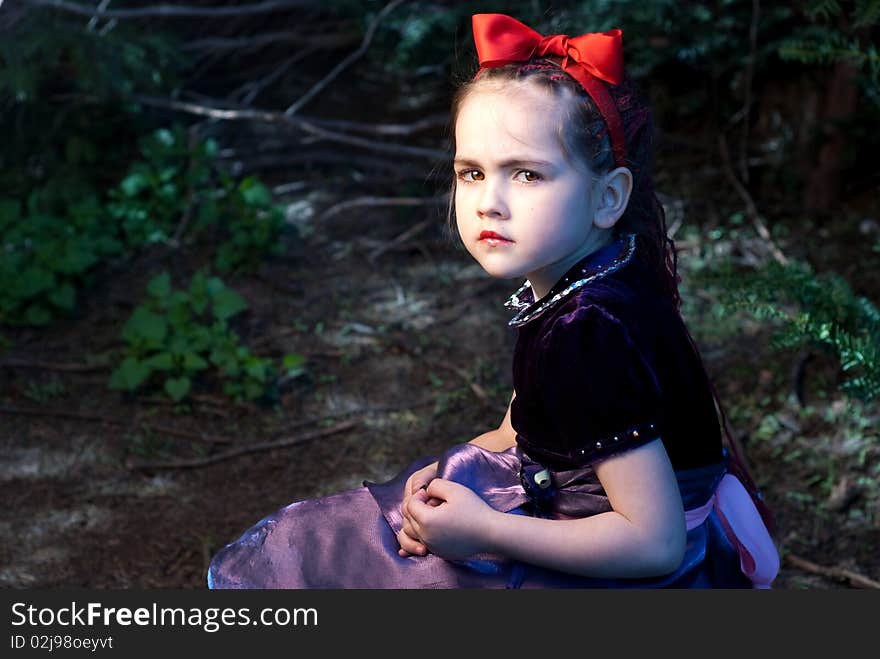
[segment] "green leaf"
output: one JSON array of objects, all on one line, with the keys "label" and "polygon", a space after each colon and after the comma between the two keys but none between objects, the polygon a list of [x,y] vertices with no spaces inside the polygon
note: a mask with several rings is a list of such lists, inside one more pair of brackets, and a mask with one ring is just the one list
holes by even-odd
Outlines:
[{"label": "green leaf", "polygon": [[163,299],[170,295],[171,291],[171,278],[169,272],[163,272],[151,279],[147,287],[147,292],[152,296],[158,299]]},{"label": "green leaf", "polygon": [[304,363],[305,365],[305,359],[304,355],[292,353],[284,356],[282,360],[282,365],[287,377],[292,378],[300,375],[305,372]]},{"label": "green leaf", "polygon": [[183,377],[179,378],[169,378],[165,381],[164,390],[175,402],[178,402],[184,398],[190,391],[191,385],[189,378]]},{"label": "green leaf", "polygon": [[239,363],[233,359],[228,359],[222,363],[218,363],[218,367],[220,367],[223,375],[232,378],[238,378],[241,373],[241,367]]},{"label": "green leaf", "polygon": [[207,361],[196,353],[190,351],[183,354],[183,366],[186,371],[195,371],[202,370],[208,367],[209,365]]},{"label": "green leaf", "polygon": [[93,163],[97,158],[98,153],[95,144],[77,136],[71,136],[68,140],[65,146],[65,151],[67,159],[73,164],[88,163]]},{"label": "green leaf", "polygon": [[165,127],[157,130],[153,133],[153,138],[160,144],[165,147],[172,147],[175,143],[175,136],[173,132]]},{"label": "green leaf", "polygon": [[38,267],[33,266],[26,269],[22,272],[18,287],[20,296],[25,299],[32,298],[45,291],[52,289],[55,284],[55,276],[50,272]]},{"label": "green leaf", "polygon": [[246,362],[245,371],[250,377],[262,382],[267,379],[268,371],[268,365],[266,361],[258,358],[254,358],[247,363]]},{"label": "green leaf", "polygon": [[189,295],[185,291],[177,290],[161,300],[161,307],[167,310],[170,322],[175,325],[179,325],[191,318]]},{"label": "green leaf", "polygon": [[19,218],[21,206],[19,200],[0,198],[0,227],[4,227],[11,224]]},{"label": "green leaf", "polygon": [[135,197],[144,189],[149,187],[149,179],[144,173],[136,171],[129,175],[121,182],[119,186],[121,190],[126,197]]},{"label": "green leaf", "polygon": [[201,315],[206,309],[209,302],[207,280],[205,275],[202,271],[198,271],[192,278],[189,289],[190,305],[197,315]]},{"label": "green leaf", "polygon": [[49,295],[49,300],[57,307],[69,311],[74,308],[76,299],[76,292],[74,286],[67,281],[58,288],[52,291]]},{"label": "green leaf", "polygon": [[178,168],[175,166],[169,166],[171,167],[166,167],[160,170],[158,177],[160,181],[164,183],[173,180],[178,173]]},{"label": "green leaf", "polygon": [[29,325],[39,326],[48,324],[52,318],[52,314],[44,305],[38,304],[34,304],[29,306],[23,316],[23,322]]},{"label": "green leaf", "polygon": [[167,346],[168,350],[180,361],[182,361],[182,355],[191,350],[190,343],[190,338],[188,332],[179,332],[174,334],[170,342]]},{"label": "green leaf", "polygon": [[216,318],[223,321],[247,309],[248,305],[244,298],[234,291],[228,288],[224,288],[214,293],[213,300],[213,311]]},{"label": "green leaf", "polygon": [[155,370],[164,371],[171,370],[173,367],[173,358],[171,354],[167,352],[163,352],[155,355],[146,360],[144,362]]},{"label": "green leaf", "polygon": [[122,363],[111,375],[109,386],[113,389],[122,389],[130,391],[134,390],[148,378],[152,370],[145,362],[142,362],[133,357],[128,357]]},{"label": "green leaf", "polygon": [[142,341],[152,345],[160,345],[167,334],[167,323],[164,317],[149,311],[143,307],[138,307],[123,327],[122,338],[130,343]]},{"label": "green leaf", "polygon": [[206,286],[209,295],[213,297],[217,295],[221,291],[225,290],[225,286],[222,280],[218,277],[211,277],[207,279]]},{"label": "green leaf", "polygon": [[265,393],[265,387],[260,383],[253,381],[248,381],[244,383],[244,394],[247,399],[252,400],[259,398]]},{"label": "green leaf", "polygon": [[240,192],[245,203],[249,206],[263,207],[269,205],[272,199],[271,193],[263,184],[252,178],[248,177],[243,180],[239,187]]},{"label": "green leaf", "polygon": [[72,274],[76,275],[85,272],[97,262],[97,257],[84,240],[77,243],[67,245],[57,266],[58,271],[68,274]]}]

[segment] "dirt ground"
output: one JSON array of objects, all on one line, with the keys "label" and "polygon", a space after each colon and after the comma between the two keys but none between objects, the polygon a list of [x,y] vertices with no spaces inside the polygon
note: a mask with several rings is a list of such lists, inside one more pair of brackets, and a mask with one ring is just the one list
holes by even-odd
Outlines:
[{"label": "dirt ground", "polygon": [[[134,269],[103,278],[78,307],[79,315],[42,330],[17,330],[8,334],[14,346],[0,366],[0,500],[0,587],[24,589],[70,586],[104,589],[204,588],[209,557],[263,516],[292,501],[359,486],[363,480],[384,481],[415,458],[467,440],[501,421],[511,391],[510,362],[515,336],[502,303],[518,282],[491,280],[435,226],[397,244],[391,242],[413,224],[413,213],[375,211],[337,215],[291,245],[285,257],[266,266],[260,276],[227,280],[252,306],[235,325],[243,341],[259,354],[278,358],[291,351],[306,355],[306,373],[283,384],[278,405],[233,405],[217,392],[201,390],[190,410],[178,410],[157,396],[124,396],[105,387],[110,369],[99,361],[119,348],[118,330],[157,265],[170,264],[187,274],[177,254],[159,251],[142,256]],[[742,338],[726,350],[705,350],[708,368],[719,380],[719,393],[736,411],[745,409],[758,392],[775,403],[773,418],[788,420],[774,437],[760,440],[762,415],[733,414],[735,431],[744,439],[755,475],[776,515],[783,561],[777,588],[847,589],[866,585],[857,578],[880,580],[880,513],[861,481],[877,452],[869,452],[863,472],[821,471],[823,462],[800,461],[778,436],[836,437],[833,418],[823,425],[813,416],[801,419],[783,403],[790,381],[787,371],[772,368],[763,335],[743,330]],[[827,411],[844,404],[830,399],[821,405]],[[250,450],[224,459],[233,448]],[[822,374],[821,362],[810,373]]]}]

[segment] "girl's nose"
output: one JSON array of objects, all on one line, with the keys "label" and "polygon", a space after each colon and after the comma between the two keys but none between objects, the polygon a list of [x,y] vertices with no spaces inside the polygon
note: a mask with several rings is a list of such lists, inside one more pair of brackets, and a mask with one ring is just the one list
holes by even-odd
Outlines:
[{"label": "girl's nose", "polygon": [[477,211],[478,218],[489,218],[502,219],[506,218],[509,214],[501,185],[486,180],[481,187],[481,194],[478,200]]}]

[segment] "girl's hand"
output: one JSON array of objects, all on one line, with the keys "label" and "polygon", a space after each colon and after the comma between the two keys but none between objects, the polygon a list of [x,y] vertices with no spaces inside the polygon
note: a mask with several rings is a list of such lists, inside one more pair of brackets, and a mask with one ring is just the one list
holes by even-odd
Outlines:
[{"label": "girl's hand", "polygon": [[[398,533],[397,538],[401,548],[398,552],[403,557],[414,555],[422,556],[427,554],[427,548],[421,541],[413,529],[411,520],[408,511],[408,503],[414,494],[418,492],[424,492],[428,485],[437,475],[438,463],[435,462],[411,474],[404,487],[403,499],[401,505],[401,511],[403,518],[403,529]],[[430,505],[436,505],[440,501],[432,501]]]},{"label": "girl's hand", "polygon": [[487,550],[486,533],[496,512],[474,492],[465,486],[449,480],[434,478],[426,490],[417,490],[407,502],[408,521],[411,529],[408,534],[414,534],[428,550],[450,560],[462,559]]}]

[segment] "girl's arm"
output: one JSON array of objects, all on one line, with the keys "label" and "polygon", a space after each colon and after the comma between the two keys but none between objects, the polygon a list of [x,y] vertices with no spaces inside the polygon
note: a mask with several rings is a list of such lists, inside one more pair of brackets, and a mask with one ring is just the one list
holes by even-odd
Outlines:
[{"label": "girl's arm", "polygon": [[[450,559],[461,558],[484,552],[498,553],[517,560],[583,576],[624,578],[657,576],[674,571],[683,559],[686,533],[683,508],[675,476],[661,441],[657,440],[595,464],[595,469],[614,511],[574,520],[552,520],[501,513],[492,509],[467,487],[438,478],[411,500],[409,508],[414,530],[431,551]],[[445,502],[435,507],[424,504],[431,497]]]},{"label": "girl's arm", "polygon": [[[498,453],[516,444],[516,433],[511,424],[511,410],[509,405],[506,414],[498,428],[486,432],[467,442]],[[408,498],[412,493],[428,483],[436,476],[438,463],[434,462],[411,475],[406,483],[403,503],[404,510]],[[511,398],[511,405],[515,395],[515,391]]]},{"label": "girl's arm", "polygon": [[470,443],[492,451],[502,451],[512,446],[516,443],[516,433],[511,424],[511,411],[510,407],[515,396],[515,391],[513,394],[505,416],[498,428],[488,431],[469,441]]},{"label": "girl's arm", "polygon": [[[399,555],[403,556],[414,555],[423,555],[427,554],[427,547],[414,535],[407,532],[411,530],[411,522],[408,510],[409,500],[422,488],[436,478],[437,474],[438,463],[434,462],[411,474],[404,486],[404,493],[401,505],[401,510],[404,522],[402,530],[398,534],[398,541],[400,545]],[[505,417],[498,428],[488,431],[476,437],[468,442],[492,451],[502,451],[514,445],[516,434],[511,425],[511,413],[509,404]],[[511,404],[515,395],[515,391],[511,398]]]}]

